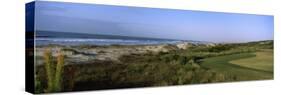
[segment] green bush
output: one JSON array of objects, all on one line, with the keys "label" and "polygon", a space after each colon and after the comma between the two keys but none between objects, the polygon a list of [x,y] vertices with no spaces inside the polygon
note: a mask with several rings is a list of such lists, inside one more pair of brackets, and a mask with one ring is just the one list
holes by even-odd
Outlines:
[{"label": "green bush", "polygon": [[179,59],[179,63],[183,65],[187,64],[188,62],[188,60],[186,56],[180,56]]},{"label": "green bush", "polygon": [[38,93],[43,92],[44,88],[43,90],[43,86],[41,82],[38,78],[39,77],[35,76],[35,93]]}]

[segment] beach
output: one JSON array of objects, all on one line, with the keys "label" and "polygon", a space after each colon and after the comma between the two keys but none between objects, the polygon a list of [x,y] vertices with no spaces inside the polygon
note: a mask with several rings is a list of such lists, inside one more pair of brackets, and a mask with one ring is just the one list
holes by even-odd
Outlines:
[{"label": "beach", "polygon": [[97,61],[111,61],[120,62],[119,58],[122,56],[126,55],[143,54],[150,53],[154,53],[156,54],[160,52],[167,52],[175,50],[182,50],[186,49],[191,46],[198,45],[214,46],[216,44],[194,44],[186,42],[180,42],[182,43],[172,44],[163,44],[143,45],[93,45],[78,45],[74,46],[66,45],[53,45],[37,46],[36,49],[36,57],[37,57],[36,61],[36,65],[40,65],[43,64],[43,57],[44,51],[49,50],[52,52],[53,56],[57,56],[60,51],[65,55],[66,59],[66,64],[77,64],[94,63]]}]

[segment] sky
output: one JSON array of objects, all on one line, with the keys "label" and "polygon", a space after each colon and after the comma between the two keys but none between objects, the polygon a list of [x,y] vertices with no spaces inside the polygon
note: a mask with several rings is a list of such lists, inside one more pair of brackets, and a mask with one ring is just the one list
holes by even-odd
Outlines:
[{"label": "sky", "polygon": [[35,29],[43,31],[69,32],[80,33],[98,34],[111,35],[116,35],[140,37],[163,38],[172,39],[201,41],[218,42],[245,42],[265,40],[273,40],[273,16],[265,15],[241,14],[227,13],[181,10],[167,9],[147,8],[135,7],[117,6],[103,5],[89,4],[67,3],[58,2],[36,1],[35,20]]}]

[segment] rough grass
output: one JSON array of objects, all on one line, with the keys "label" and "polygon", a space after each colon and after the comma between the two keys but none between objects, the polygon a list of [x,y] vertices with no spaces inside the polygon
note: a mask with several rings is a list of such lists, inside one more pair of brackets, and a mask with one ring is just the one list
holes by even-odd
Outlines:
[{"label": "rough grass", "polygon": [[[80,76],[77,80],[78,82],[75,89],[84,90],[80,88],[87,87],[85,84],[92,85],[92,89],[96,89],[119,88],[136,87],[155,86],[176,85],[185,84],[192,84],[203,83],[220,82],[228,80],[230,81],[234,79],[233,76],[228,76],[202,68],[194,64],[184,64],[186,65],[178,64],[155,63],[137,63],[133,64],[106,64],[108,65],[95,64],[95,66],[88,66],[89,68],[86,70],[84,66],[81,68],[85,69],[78,72],[81,72],[76,76]],[[94,86],[95,83],[101,83],[101,84]],[[95,67],[97,69],[89,69],[91,67]],[[92,80],[90,82],[84,80]]]},{"label": "rough grass", "polygon": [[256,52],[255,54],[256,56],[254,57],[242,59],[230,61],[230,63],[245,67],[250,68],[261,70],[272,72],[273,72],[273,50],[264,50],[260,52]]},{"label": "rough grass", "polygon": [[[208,69],[202,68],[196,64],[181,64],[159,63],[145,63],[121,64],[109,62],[104,62],[101,64],[89,64],[73,65],[69,65],[65,67],[66,69],[71,68],[75,69],[74,73],[70,77],[70,72],[65,70],[64,77],[65,81],[63,82],[64,86],[62,91],[71,91],[94,90],[107,89],[141,87],[158,86],[174,85],[191,84],[210,83],[217,82],[231,81],[235,81],[235,76],[231,76],[216,72]],[[44,69],[40,69],[40,71],[38,71],[39,77],[43,82],[41,82],[43,86],[46,85],[43,79],[45,75],[44,74]],[[71,86],[74,87],[69,90],[69,85],[73,85]],[[39,68],[41,67],[36,67]]]}]

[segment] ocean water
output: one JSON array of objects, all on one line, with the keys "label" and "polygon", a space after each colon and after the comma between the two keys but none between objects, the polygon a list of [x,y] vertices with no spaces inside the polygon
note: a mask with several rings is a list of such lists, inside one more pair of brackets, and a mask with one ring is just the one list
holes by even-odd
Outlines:
[{"label": "ocean water", "polygon": [[35,39],[36,43],[37,46],[41,46],[53,44],[60,45],[69,45],[73,46],[78,45],[145,45],[162,44],[175,44],[181,41],[162,40],[141,40],[123,39],[104,39],[86,38],[40,38],[40,37]]}]

